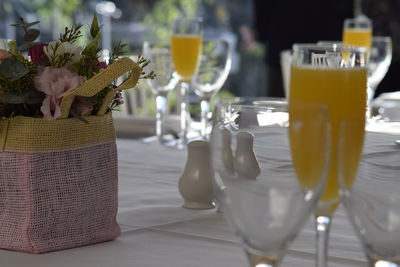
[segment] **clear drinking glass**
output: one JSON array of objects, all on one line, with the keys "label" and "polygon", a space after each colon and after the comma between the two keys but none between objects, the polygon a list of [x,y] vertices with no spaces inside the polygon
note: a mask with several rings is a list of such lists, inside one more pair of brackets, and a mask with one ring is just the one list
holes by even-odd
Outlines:
[{"label": "clear drinking glass", "polygon": [[[338,151],[338,173],[344,206],[360,240],[364,251],[369,262],[368,266],[383,267],[395,267],[400,266],[400,181],[399,149],[396,146],[382,145],[382,142],[389,144],[393,139],[393,135],[373,132],[366,132],[364,143],[356,144],[364,149],[360,161],[360,156],[352,149],[351,140],[344,138],[339,138],[344,142],[339,142]],[[354,122],[346,122],[341,125],[341,135],[347,135],[353,130]]]},{"label": "clear drinking glass", "polygon": [[[329,119],[332,129],[331,135],[332,139],[331,157],[327,184],[324,190],[315,213],[315,221],[317,236],[317,267],[327,266],[327,254],[329,231],[333,214],[340,202],[337,174],[337,148],[339,125],[343,119],[353,119],[365,124],[367,75],[366,58],[366,49],[362,47],[353,47],[337,44],[330,45],[294,44],[293,49],[290,90],[289,106],[296,106],[305,101],[315,101],[327,105],[329,109]],[[361,138],[364,131],[360,129],[352,133]]]},{"label": "clear drinking glass", "polygon": [[147,81],[152,90],[152,92],[155,97],[156,105],[156,136],[160,143],[167,146],[172,146],[176,144],[176,140],[172,134],[168,130],[164,123],[166,112],[168,108],[168,104],[167,97],[169,92],[175,88],[179,79],[177,75],[174,72],[172,65],[170,49],[168,45],[146,42],[143,43],[143,53],[145,57],[151,61],[151,69],[156,72],[156,77],[153,79],[147,79]]},{"label": "clear drinking glass", "polygon": [[391,63],[392,57],[392,42],[390,37],[380,36],[374,36],[372,39],[372,44],[368,62],[368,90],[367,94],[368,100],[367,106],[369,110],[368,113],[369,118],[371,114],[370,106],[374,96],[377,87],[382,80],[386,74],[388,70]]},{"label": "clear drinking glass", "polygon": [[188,100],[187,95],[190,90],[192,77],[194,76],[197,70],[202,48],[203,23],[201,18],[195,17],[197,18],[178,18],[174,20],[171,30],[171,51],[173,64],[174,68],[180,79],[181,83],[180,96],[181,94],[181,142],[183,146],[187,144],[187,136],[190,125],[190,115],[188,112]]},{"label": "clear drinking glass", "polygon": [[231,67],[232,59],[231,50],[227,41],[222,39],[209,39],[203,41],[203,45],[202,54],[198,71],[192,80],[193,88],[196,94],[200,96],[201,100],[200,104],[201,110],[201,137],[206,140],[208,139],[209,130],[208,119],[210,111],[210,99],[221,89],[227,78]]},{"label": "clear drinking glass", "polygon": [[243,96],[245,97],[235,97],[223,98],[219,99],[216,104],[212,113],[212,126],[222,121],[224,117],[226,112],[228,112],[227,108],[231,105],[272,105],[276,106],[280,105],[283,107],[287,107],[287,99],[283,98],[275,97],[249,97]]},{"label": "clear drinking glass", "polygon": [[293,117],[288,111],[287,106],[280,101],[276,104],[271,101],[267,103],[254,103],[250,105],[228,104],[224,110],[221,120],[214,125],[211,137],[211,155],[214,174],[214,184],[218,203],[235,230],[247,255],[250,266],[261,266],[265,267],[278,266],[284,254],[287,247],[307,220],[314,209],[322,189],[327,173],[330,144],[329,139],[329,126],[326,107],[322,105],[306,105],[295,107],[290,111],[298,115]]}]

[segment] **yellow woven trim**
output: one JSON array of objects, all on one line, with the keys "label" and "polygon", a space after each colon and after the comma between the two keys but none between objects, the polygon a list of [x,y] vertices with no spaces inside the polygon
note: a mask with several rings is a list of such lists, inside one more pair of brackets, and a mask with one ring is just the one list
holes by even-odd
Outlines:
[{"label": "yellow woven trim", "polygon": [[6,137],[7,137],[7,132],[8,128],[9,120],[0,120],[0,151],[2,151],[4,149]]},{"label": "yellow woven trim", "polygon": [[46,120],[39,118],[34,118],[19,116],[6,120],[0,120],[0,144],[4,144],[2,147],[2,152],[39,153],[63,151],[71,150],[88,147],[97,144],[101,144],[115,141],[116,136],[111,113],[108,113],[102,116],[89,116],[83,117],[90,123],[85,123],[77,119],[73,118],[58,120]]},{"label": "yellow woven trim", "polygon": [[68,94],[64,96],[61,105],[61,115],[58,119],[64,119],[68,117],[71,105],[75,96],[79,96],[90,97],[95,95],[106,87],[112,84],[113,81],[127,73],[130,74],[129,78],[121,85],[117,88],[108,93],[104,99],[99,111],[96,115],[103,115],[106,111],[108,106],[115,95],[115,91],[122,90],[133,88],[136,84],[139,78],[141,73],[141,69],[139,65],[130,59],[126,57],[118,60],[106,68],[101,71],[90,79],[85,82],[79,87],[73,91]]},{"label": "yellow woven trim", "polygon": [[102,142],[99,142],[82,144],[78,146],[66,146],[61,148],[63,149],[57,148],[49,148],[41,149],[33,148],[33,149],[13,147],[8,147],[6,152],[23,153],[33,154],[34,153],[42,153],[57,152],[61,152],[74,150],[88,148],[97,145],[102,145],[106,144],[115,143],[115,139],[114,139]]}]

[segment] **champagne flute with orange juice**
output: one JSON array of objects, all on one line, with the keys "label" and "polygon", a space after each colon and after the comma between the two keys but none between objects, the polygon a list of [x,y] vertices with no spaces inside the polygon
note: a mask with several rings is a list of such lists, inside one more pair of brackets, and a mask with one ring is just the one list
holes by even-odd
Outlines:
[{"label": "champagne flute with orange juice", "polygon": [[187,95],[190,89],[190,82],[197,70],[202,48],[202,38],[203,26],[201,18],[179,18],[174,20],[172,27],[170,43],[171,43],[171,52],[173,64],[176,72],[180,78],[181,84],[181,88],[180,92],[181,98],[181,145],[185,146],[187,142],[187,138],[190,121],[190,115],[188,112],[188,102]]},{"label": "champagne flute with orange juice", "polygon": [[361,46],[367,48],[367,57],[369,54],[371,49],[372,41],[372,21],[365,16],[362,15],[355,18],[347,19],[344,21],[343,34],[343,44],[353,46]]},{"label": "champagne flute with orange juice", "polygon": [[[328,107],[331,126],[331,153],[328,180],[315,212],[315,222],[317,233],[317,254],[316,267],[327,266],[327,252],[329,231],[333,214],[340,202],[337,174],[337,149],[339,125],[341,121],[350,119],[358,121],[360,126],[346,136],[340,138],[348,138],[352,140],[362,140],[364,132],[366,101],[367,74],[366,59],[366,49],[362,47],[352,47],[339,44],[325,45],[303,44],[294,44],[293,49],[290,89],[289,108],[298,106],[305,101],[326,104]],[[355,142],[351,149],[356,153],[361,153],[360,148]],[[289,121],[294,121],[297,114],[293,114]],[[348,142],[350,146],[353,142]]]},{"label": "champagne flute with orange juice", "polygon": [[[371,20],[364,15],[360,15],[354,18],[345,19],[343,29],[343,34],[342,38],[343,40],[343,44],[353,46],[361,46],[367,48],[367,61],[370,58],[373,40],[372,28],[372,24]],[[367,87],[367,118],[371,117],[370,116],[370,104],[372,100],[374,92]]]}]

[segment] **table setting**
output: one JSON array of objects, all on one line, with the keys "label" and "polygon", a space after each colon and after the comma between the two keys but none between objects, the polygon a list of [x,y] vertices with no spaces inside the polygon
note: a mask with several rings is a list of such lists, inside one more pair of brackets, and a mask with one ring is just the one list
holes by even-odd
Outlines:
[{"label": "table setting", "polygon": [[[49,43],[36,42],[40,32],[33,27],[40,22],[27,22],[22,19],[15,25],[25,33],[23,44],[8,41],[0,51],[0,138],[2,145],[0,155],[0,255],[2,266],[152,266],[238,266],[265,267],[288,266],[361,266],[394,267],[400,265],[400,144],[399,110],[387,104],[398,99],[397,92],[373,100],[374,91],[385,75],[391,60],[391,38],[372,36],[372,23],[364,16],[343,21],[343,41],[323,41],[313,44],[294,43],[290,55],[290,76],[286,98],[254,97],[220,98],[214,106],[210,105],[228,78],[232,63],[231,47],[225,39],[208,36],[203,30],[203,18],[177,17],[172,24],[168,43],[149,40],[143,41],[142,54],[136,60],[122,54],[122,44],[106,58],[99,57],[101,28],[95,14],[89,29],[91,40],[82,48],[74,42],[80,37],[82,25],[66,28],[59,38]],[[120,91],[134,88],[139,81],[149,83],[156,105],[154,135],[136,139],[117,137],[120,129],[111,111],[123,103]],[[168,96],[174,89],[180,93],[179,125],[172,125],[168,111]],[[198,96],[200,121],[196,124],[190,114],[190,93]]]}]

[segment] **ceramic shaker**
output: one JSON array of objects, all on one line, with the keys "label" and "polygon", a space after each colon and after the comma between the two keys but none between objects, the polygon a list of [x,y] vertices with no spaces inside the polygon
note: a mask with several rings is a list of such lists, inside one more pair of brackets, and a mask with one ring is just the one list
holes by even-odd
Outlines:
[{"label": "ceramic shaker", "polygon": [[187,147],[188,149],[188,155],[184,170],[178,182],[178,189],[185,202],[183,207],[193,209],[210,209],[215,207],[212,179],[213,174],[210,165],[209,144],[207,141],[197,140],[189,143]]},{"label": "ceramic shaker", "polygon": [[235,154],[234,159],[234,169],[237,174],[241,177],[251,179],[255,179],[260,173],[260,165],[256,157],[255,152],[253,146],[254,135],[248,132],[241,132],[236,135],[236,141],[237,141]]}]

